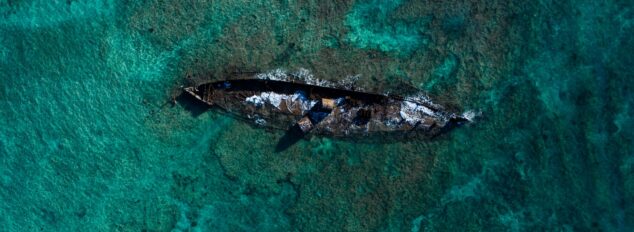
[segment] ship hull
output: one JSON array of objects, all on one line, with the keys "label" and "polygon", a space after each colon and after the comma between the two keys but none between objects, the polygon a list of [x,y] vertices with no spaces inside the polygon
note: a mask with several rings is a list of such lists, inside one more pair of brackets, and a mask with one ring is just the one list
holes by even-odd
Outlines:
[{"label": "ship hull", "polygon": [[286,81],[253,79],[243,79],[211,82],[185,88],[186,92],[200,101],[212,106],[217,106],[237,116],[252,122],[259,126],[283,129],[298,127],[303,134],[317,134],[335,136],[368,135],[374,133],[413,132],[434,136],[449,128],[468,120],[461,116],[443,111],[441,107],[423,98],[410,98],[313,85]]}]

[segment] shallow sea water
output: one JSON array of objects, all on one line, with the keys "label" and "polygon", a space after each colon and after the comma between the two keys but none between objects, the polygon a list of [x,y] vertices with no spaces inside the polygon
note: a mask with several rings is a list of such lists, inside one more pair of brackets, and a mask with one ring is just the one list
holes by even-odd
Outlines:
[{"label": "shallow sea water", "polygon": [[[634,231],[634,152],[633,93],[634,9],[631,1],[536,1],[511,3],[506,1],[379,1],[242,1],[90,1],[0,0],[0,231],[592,231]],[[187,81],[223,78],[223,72],[238,70],[265,72],[280,68],[288,70],[308,69],[317,77],[334,81],[357,75],[359,86],[398,94],[415,87],[453,110],[481,112],[476,121],[436,138],[395,141],[388,139],[340,139],[315,136],[301,140],[283,152],[275,152],[275,145],[285,132],[258,128],[213,109],[205,111],[187,102],[169,103]]]}]

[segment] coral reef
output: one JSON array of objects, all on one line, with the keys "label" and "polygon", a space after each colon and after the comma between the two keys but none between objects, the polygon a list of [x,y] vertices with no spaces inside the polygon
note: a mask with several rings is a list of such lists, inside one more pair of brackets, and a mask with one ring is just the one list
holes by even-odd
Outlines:
[{"label": "coral reef", "polygon": [[[418,1],[277,0],[273,1],[213,0],[204,1],[158,0],[141,1],[107,0],[83,1],[0,1],[0,226],[5,231],[478,231],[632,231],[634,227],[634,154],[632,74],[634,39],[632,1],[474,1],[470,0]],[[314,76],[334,83],[352,76],[360,88],[398,93],[421,89],[455,112],[474,111],[483,115],[475,123],[430,140],[389,142],[308,137],[278,154],[274,146],[284,133],[259,129],[215,111],[207,111],[181,101],[171,101],[181,85],[201,79],[218,80],[234,70],[265,72],[279,68],[290,70],[310,69]]]}]

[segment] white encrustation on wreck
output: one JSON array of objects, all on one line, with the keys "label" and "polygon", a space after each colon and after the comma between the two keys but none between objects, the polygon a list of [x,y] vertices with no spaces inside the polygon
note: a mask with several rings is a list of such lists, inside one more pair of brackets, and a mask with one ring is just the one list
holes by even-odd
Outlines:
[{"label": "white encrustation on wreck", "polygon": [[285,111],[292,112],[299,109],[303,113],[308,112],[319,101],[315,100],[311,100],[306,97],[306,94],[301,91],[298,91],[291,95],[287,94],[281,94],[274,92],[264,92],[254,95],[248,97],[244,100],[246,104],[250,104],[256,107],[265,107],[267,104],[276,108],[280,110]]}]

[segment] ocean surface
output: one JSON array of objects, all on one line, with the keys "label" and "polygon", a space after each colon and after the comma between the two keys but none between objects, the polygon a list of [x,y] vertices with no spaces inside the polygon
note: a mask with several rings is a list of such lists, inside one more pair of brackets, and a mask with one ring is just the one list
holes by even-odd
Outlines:
[{"label": "ocean surface", "polygon": [[[198,0],[129,1],[121,0],[0,0],[0,231],[634,231],[634,4],[631,0],[433,1],[411,0],[300,0]],[[357,76],[358,85],[396,94],[413,87],[456,112],[478,112],[475,121],[432,139],[389,140],[345,139],[311,136],[278,153],[274,148],[284,131],[259,128],[215,109],[203,110],[187,102],[172,101],[191,80],[221,80],[228,71],[268,72],[274,70],[308,70],[317,78],[334,81]]]}]

